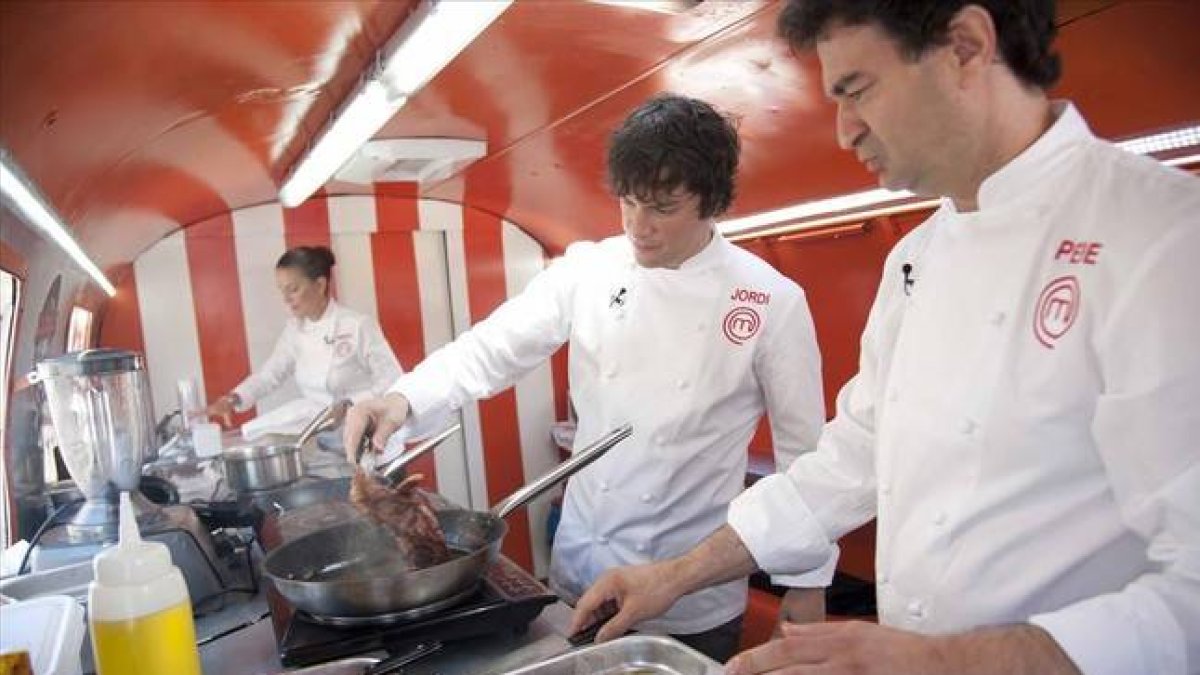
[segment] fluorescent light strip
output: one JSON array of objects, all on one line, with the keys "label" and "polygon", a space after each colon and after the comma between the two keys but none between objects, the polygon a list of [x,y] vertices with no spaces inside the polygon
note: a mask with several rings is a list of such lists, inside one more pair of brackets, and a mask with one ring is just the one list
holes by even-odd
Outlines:
[{"label": "fluorescent light strip", "polygon": [[[937,199],[911,201],[917,196],[908,191],[895,191],[879,188],[831,198],[806,202],[775,210],[717,223],[718,231],[734,240],[773,236],[847,222],[935,207],[941,202]],[[1117,143],[1118,147],[1137,154],[1149,154],[1186,148],[1200,145],[1200,126],[1191,126],[1170,131],[1131,139]],[[1181,166],[1200,161],[1200,154],[1161,160],[1163,164],[1169,166]],[[787,223],[779,227],[769,227],[780,223]]]},{"label": "fluorescent light strip", "polygon": [[25,221],[43,232],[75,261],[110,297],[115,296],[116,289],[103,273],[86,254],[72,236],[61,220],[53,211],[34,191],[22,172],[14,164],[10,165],[11,158],[5,153],[0,156],[0,192],[7,196]]},{"label": "fluorescent light strip", "polygon": [[403,106],[407,98],[390,99],[384,87],[378,81],[368,80],[355,93],[349,103],[325,130],[306,157],[299,162],[290,177],[284,182],[279,195],[280,201],[289,208],[298,206],[311,196],[322,185]]},{"label": "fluorescent light strip", "polygon": [[1200,146],[1200,126],[1189,126],[1161,133],[1144,136],[1117,142],[1118,147],[1137,154],[1149,154],[1180,149],[1195,146]]},{"label": "fluorescent light strip", "polygon": [[801,231],[816,230],[831,226],[866,220],[873,218],[893,215],[937,207],[941,203],[941,199],[931,199],[899,203],[889,206],[843,213],[797,223],[790,223],[773,228],[758,229],[728,236],[731,241],[737,241],[789,234]]},{"label": "fluorescent light strip", "polygon": [[425,0],[381,51],[379,59],[345,105],[303,158],[298,162],[280,190],[280,201],[287,207],[297,207],[333,176],[360,147],[374,136],[403,106],[409,98],[427,84],[509,7],[513,0],[474,0],[470,2],[451,0]]},{"label": "fluorescent light strip", "polygon": [[702,0],[590,0],[595,4],[599,4],[631,9],[649,11],[664,14],[678,14],[690,10]]},{"label": "fluorescent light strip", "polygon": [[879,188],[861,192],[853,193],[831,198],[801,203],[780,209],[740,218],[723,221],[718,224],[719,231],[726,235],[733,235],[769,226],[777,223],[802,220],[845,212],[856,212],[860,209],[878,205],[912,200],[916,195],[907,191],[895,191]]},{"label": "fluorescent light strip", "polygon": [[1200,154],[1193,154],[1184,156],[1174,157],[1162,160],[1162,163],[1167,166],[1175,167],[1188,166],[1194,164],[1200,164]]}]

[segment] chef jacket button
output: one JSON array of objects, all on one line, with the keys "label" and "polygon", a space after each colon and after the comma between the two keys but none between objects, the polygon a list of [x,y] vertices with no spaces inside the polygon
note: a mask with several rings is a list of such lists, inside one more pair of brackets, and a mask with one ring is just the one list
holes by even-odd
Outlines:
[{"label": "chef jacket button", "polygon": [[697,332],[702,332],[706,329],[706,324],[702,323],[697,323],[696,328]]},{"label": "chef jacket button", "polygon": [[894,387],[888,390],[887,397],[888,402],[895,402],[898,398],[898,392]]},{"label": "chef jacket button", "polygon": [[965,435],[970,435],[975,431],[976,425],[974,421],[968,418],[961,421],[959,427],[960,432]]},{"label": "chef jacket button", "polygon": [[889,483],[884,482],[879,485],[879,494],[885,497],[889,496],[891,492],[891,488]]},{"label": "chef jacket button", "polygon": [[647,550],[647,544],[640,542],[635,545],[635,551],[643,553]]},{"label": "chef jacket button", "polygon": [[640,499],[643,503],[647,503],[651,502],[653,498],[653,494],[649,493],[643,493],[640,497]]},{"label": "chef jacket button", "polygon": [[907,606],[907,612],[912,619],[917,620],[925,619],[926,613],[925,604],[920,600],[914,599],[909,602]]},{"label": "chef jacket button", "polygon": [[601,482],[599,487],[601,492],[607,492],[609,489],[609,484],[605,481],[606,482]]},{"label": "chef jacket button", "polygon": [[665,445],[664,439],[660,436],[655,436],[652,441],[655,446],[661,446]]},{"label": "chef jacket button", "polygon": [[994,326],[998,326],[1002,325],[1006,317],[1006,313],[1002,311],[997,311],[991,316],[990,321]]},{"label": "chef jacket button", "polygon": [[937,526],[941,526],[945,524],[947,520],[947,514],[943,511],[938,511],[933,517],[933,523]]},{"label": "chef jacket button", "polygon": [[690,385],[689,381],[685,379],[680,379],[677,383],[678,388],[682,390],[687,390]]},{"label": "chef jacket button", "polygon": [[603,376],[607,379],[612,379],[616,376],[617,372],[617,367],[610,367],[604,371]]},{"label": "chef jacket button", "polygon": [[595,542],[601,545],[607,545],[608,543],[608,539],[604,537],[598,537]]},{"label": "chef jacket button", "polygon": [[885,572],[880,574],[879,574],[877,579],[879,584],[883,586],[887,586],[890,582],[890,576]]}]

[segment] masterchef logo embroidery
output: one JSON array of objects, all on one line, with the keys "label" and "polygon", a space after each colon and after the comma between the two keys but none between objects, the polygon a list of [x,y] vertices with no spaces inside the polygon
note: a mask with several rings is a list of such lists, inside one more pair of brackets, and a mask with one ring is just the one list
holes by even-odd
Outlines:
[{"label": "masterchef logo embroidery", "polygon": [[726,338],[735,345],[741,345],[757,333],[761,325],[761,319],[759,315],[754,309],[747,307],[735,307],[728,312],[723,321],[723,332]]},{"label": "masterchef logo embroidery", "polygon": [[1037,302],[1033,319],[1033,327],[1035,338],[1045,347],[1053,350],[1055,342],[1068,332],[1077,318],[1081,302],[1081,293],[1078,281],[1074,276],[1063,276],[1050,281],[1042,291]]}]

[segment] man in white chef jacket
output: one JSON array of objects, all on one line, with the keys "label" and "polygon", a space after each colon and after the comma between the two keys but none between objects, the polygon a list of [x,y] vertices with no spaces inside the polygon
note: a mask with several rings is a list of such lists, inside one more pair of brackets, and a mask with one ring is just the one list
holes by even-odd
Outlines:
[{"label": "man in white chef jacket", "polygon": [[[353,408],[347,420],[346,447],[355,448],[366,417],[377,424],[376,443],[404,424],[413,425],[502,390],[569,342],[569,385],[579,417],[575,445],[582,448],[622,423],[632,423],[633,435],[570,480],[552,551],[551,584],[566,599],[577,597],[607,568],[680,555],[723,524],[728,503],[743,490],[748,445],[761,415],[769,413],[778,467],[813,447],[824,416],[819,356],[812,322],[802,289],[760,259],[723,239],[714,229],[714,220],[733,200],[740,143],[731,122],[703,101],[663,94],[638,107],[612,135],[608,156],[608,179],[619,200],[625,234],[599,242],[577,243],[514,298],[396,382],[388,396]],[[659,618],[639,624],[639,630],[676,635],[723,661],[736,651],[746,599],[746,581],[740,578],[684,596]],[[831,579],[836,555],[828,555],[824,568],[794,584],[819,589]]]},{"label": "man in white chef jacket", "polygon": [[1200,673],[1200,320],[1194,270],[1200,255],[1200,180],[1096,139],[1071,103],[1050,101],[1044,91],[1056,81],[1060,63],[1050,50],[1055,16],[1052,1],[790,0],[780,15],[780,32],[795,49],[816,48],[826,91],[838,108],[837,136],[887,187],[946,197],[938,210],[890,253],[863,337],[859,372],[843,389],[816,451],[800,457],[786,473],[764,479],[731,504],[727,525],[688,554],[672,560],[609,572],[580,600],[574,622],[586,624],[602,601],[613,599],[622,609],[597,636],[604,641],[663,610],[679,595],[761,568],[778,576],[804,572],[823,562],[832,540],[877,516],[877,587],[880,624],[850,623],[787,626],[782,637],[732,660],[730,673],[1077,673],[1115,675]]}]

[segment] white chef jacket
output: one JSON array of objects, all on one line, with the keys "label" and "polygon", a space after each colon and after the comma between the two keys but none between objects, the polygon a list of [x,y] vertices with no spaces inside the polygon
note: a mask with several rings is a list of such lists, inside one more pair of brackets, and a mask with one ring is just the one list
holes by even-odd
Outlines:
[{"label": "white chef jacket", "polygon": [[320,408],[342,398],[357,401],[382,394],[404,372],[374,319],[343,306],[331,299],[321,317],[316,320],[292,317],[288,319],[271,355],[263,365],[234,389],[240,400],[240,411],[251,407],[261,398],[281,386],[288,377],[293,375],[303,398]]},{"label": "white chef jacket", "polygon": [[[877,515],[877,588],[881,623],[925,633],[959,632],[979,626],[1029,621],[1045,628],[1085,674],[1200,673],[1200,308],[1194,272],[1200,252],[1200,181],[1095,139],[1072,105],[1058,103],[1055,124],[1029,148],[981,184],[978,212],[960,213],[948,201],[890,253],[862,341],[859,373],[839,393],[836,417],[825,427],[817,451],[801,457],[786,474],[766,478],[731,505],[729,520],[761,567],[777,573],[802,571],[821,560],[828,542]],[[906,293],[903,265],[910,264],[913,282]]]},{"label": "white chef jacket", "polygon": [[[715,235],[709,245],[677,269],[649,269],[637,265],[626,237],[576,244],[517,295],[454,342],[433,354],[393,387],[410,401],[415,423],[506,388],[569,341],[569,381],[579,418],[575,446],[582,448],[621,424],[632,423],[633,435],[570,480],[552,554],[551,585],[561,596],[573,601],[607,568],[668,558],[686,552],[723,524],[728,502],[743,489],[748,444],[761,414],[769,410],[778,467],[813,447],[824,416],[819,358],[811,317],[801,288],[758,258]],[[743,613],[747,588],[743,579],[685,596],[662,618],[638,626],[643,631],[682,634],[703,632]],[[837,557],[831,557],[820,572],[799,581],[800,585],[827,585]]]}]

